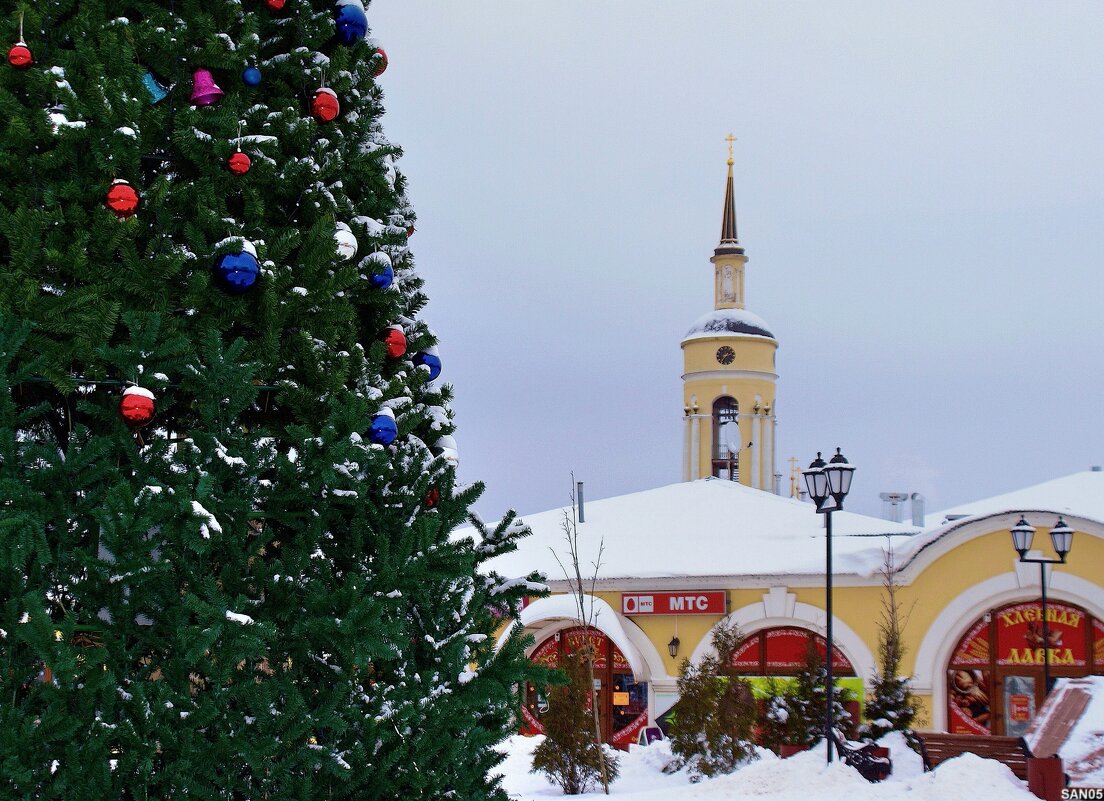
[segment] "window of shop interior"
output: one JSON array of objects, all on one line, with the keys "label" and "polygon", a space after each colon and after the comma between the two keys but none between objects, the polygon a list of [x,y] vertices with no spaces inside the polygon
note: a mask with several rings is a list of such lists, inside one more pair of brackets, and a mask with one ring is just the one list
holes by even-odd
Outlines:
[{"label": "window of shop interior", "polygon": [[[648,724],[648,684],[636,680],[627,660],[617,646],[600,630],[580,626],[563,630],[552,635],[537,646],[530,655],[531,660],[546,667],[559,668],[566,655],[578,652],[583,647],[592,647],[594,655],[595,683],[600,725],[603,739],[616,747],[625,748],[637,741],[640,733]],[[548,688],[527,685],[522,712],[521,731],[525,734],[540,734],[545,730],[539,721],[548,708]]]},{"label": "window of shop interior", "polygon": [[[1044,663],[1041,605],[1037,600],[1010,604],[990,610],[966,629],[952,653],[946,670],[948,715],[947,730],[953,733],[989,734],[1021,736],[1045,698],[1043,683]],[[1104,624],[1079,607],[1061,602],[1048,601],[1047,622],[1050,671],[1053,678],[1081,677],[1093,674],[1104,675]]]}]

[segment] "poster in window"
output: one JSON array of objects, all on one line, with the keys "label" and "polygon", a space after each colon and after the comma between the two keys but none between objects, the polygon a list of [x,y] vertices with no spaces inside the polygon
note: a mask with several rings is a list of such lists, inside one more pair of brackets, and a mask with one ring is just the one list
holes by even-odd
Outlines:
[{"label": "poster in window", "polygon": [[1005,716],[1005,735],[1019,737],[1025,734],[1031,721],[1035,714],[1035,678],[1028,676],[1017,676],[1012,675],[1004,677],[1003,681]]},{"label": "poster in window", "polygon": [[963,638],[952,657],[952,664],[960,666],[989,666],[990,660],[989,623],[991,618],[987,615],[977,622]]},{"label": "poster in window", "polygon": [[991,734],[990,683],[990,672],[986,670],[952,669],[948,671],[948,729],[950,733]]},{"label": "poster in window", "polygon": [[1098,673],[1104,673],[1104,622],[1095,619],[1094,624],[1094,642],[1093,655],[1095,670]]}]

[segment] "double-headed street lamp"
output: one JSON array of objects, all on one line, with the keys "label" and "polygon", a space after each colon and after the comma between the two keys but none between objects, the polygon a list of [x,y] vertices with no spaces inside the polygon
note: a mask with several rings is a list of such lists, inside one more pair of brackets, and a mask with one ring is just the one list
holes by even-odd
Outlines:
[{"label": "double-headed street lamp", "polygon": [[818,451],[817,457],[803,473],[809,495],[816,505],[818,513],[826,515],[826,611],[827,619],[826,642],[826,690],[825,739],[828,763],[832,762],[832,742],[834,723],[833,628],[832,587],[832,512],[842,508],[843,500],[849,492],[854,469],[837,447],[836,454],[826,464]]},{"label": "double-headed street lamp", "polygon": [[1052,546],[1059,559],[1028,558],[1027,554],[1030,549],[1035,531],[1022,514],[1017,524],[1010,529],[1014,547],[1018,553],[1020,563],[1040,564],[1042,631],[1044,666],[1044,697],[1049,694],[1051,687],[1049,651],[1050,646],[1047,610],[1046,565],[1051,564],[1065,564],[1067,555],[1072,547],[1073,531],[1060,515],[1050,533]]}]

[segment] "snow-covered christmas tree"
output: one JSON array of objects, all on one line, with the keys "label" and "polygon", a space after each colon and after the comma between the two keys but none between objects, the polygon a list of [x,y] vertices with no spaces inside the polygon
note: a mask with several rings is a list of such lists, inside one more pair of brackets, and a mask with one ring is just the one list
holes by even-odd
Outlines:
[{"label": "snow-covered christmas tree", "polygon": [[0,22],[12,43],[0,85],[0,577],[0,797],[33,799],[482,799],[501,796],[487,776],[528,668],[516,638],[496,653],[492,634],[528,586],[479,569],[526,533],[511,514],[477,541],[449,537],[481,489],[456,485],[453,425],[434,335],[418,316],[426,300],[408,248],[414,220],[395,161],[401,152],[383,136],[380,79],[388,58],[371,40],[360,0],[48,0],[21,3]]}]

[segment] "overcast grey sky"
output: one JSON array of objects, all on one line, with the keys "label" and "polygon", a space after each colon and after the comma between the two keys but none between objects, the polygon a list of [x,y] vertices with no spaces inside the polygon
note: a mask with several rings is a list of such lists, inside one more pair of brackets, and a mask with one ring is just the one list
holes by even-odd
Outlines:
[{"label": "overcast grey sky", "polygon": [[839,445],[859,469],[847,508],[880,515],[880,490],[921,491],[931,511],[1104,463],[1102,345],[1104,338],[1104,4],[1097,2],[781,2],[609,0],[375,0],[368,10],[374,37],[388,52],[385,130],[407,153],[400,162],[419,221],[412,245],[431,300],[423,314],[440,338],[445,379],[454,385],[462,481],[484,480],[489,489],[475,507],[488,520],[510,507],[530,513],[567,504],[572,469],[593,500],[681,480],[681,336],[712,304],[712,249],[718,241],[728,131],[736,134],[736,199],[740,239],[748,254],[747,306],[767,320],[778,339],[778,468]]}]

